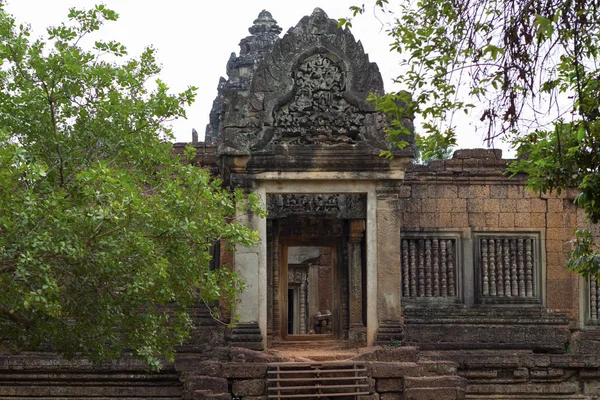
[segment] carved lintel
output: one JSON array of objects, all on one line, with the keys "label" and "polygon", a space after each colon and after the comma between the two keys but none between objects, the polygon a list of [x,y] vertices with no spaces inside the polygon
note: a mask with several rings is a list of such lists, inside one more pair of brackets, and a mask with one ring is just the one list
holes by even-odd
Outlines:
[{"label": "carved lintel", "polygon": [[283,218],[293,216],[302,216],[329,217],[341,219],[360,219],[366,217],[366,195],[360,194],[267,194],[267,210],[270,218]]}]

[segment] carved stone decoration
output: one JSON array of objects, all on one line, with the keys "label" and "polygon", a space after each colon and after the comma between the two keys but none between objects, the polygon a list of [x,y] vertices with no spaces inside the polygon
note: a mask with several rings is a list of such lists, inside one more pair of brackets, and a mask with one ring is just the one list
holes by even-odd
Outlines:
[{"label": "carved stone decoration", "polygon": [[401,266],[403,281],[402,296],[406,298],[421,298],[425,297],[444,298],[456,297],[456,287],[454,267],[456,262],[454,253],[455,239],[434,238],[428,239],[413,238],[408,235],[401,243],[401,251],[402,257]]},{"label": "carved stone decoration", "polygon": [[275,110],[274,119],[274,124],[277,129],[277,136],[270,144],[282,144],[307,145],[313,144],[330,145],[343,143],[354,144],[363,136],[365,114],[342,97],[345,89],[344,75],[340,67],[327,57],[321,54],[316,54],[305,59],[293,74],[294,80],[294,93],[291,102]]},{"label": "carved stone decoration", "polygon": [[597,323],[598,319],[598,284],[596,280],[596,275],[592,275],[588,278],[589,282],[589,309],[590,311],[589,318],[591,322]]},{"label": "carved stone decoration", "polygon": [[298,283],[300,284],[306,282],[308,279],[308,273],[307,268],[303,267],[298,267],[296,268],[289,268],[288,273],[288,283]]},{"label": "carved stone decoration", "polygon": [[497,299],[504,298],[502,302],[534,302],[536,297],[535,288],[536,283],[535,278],[536,274],[534,270],[537,265],[535,261],[534,240],[527,237],[494,237],[480,240],[480,256],[479,273],[481,281],[481,296],[490,299]]},{"label": "carved stone decoration", "polygon": [[[394,150],[385,138],[388,119],[365,100],[370,93],[383,94],[383,82],[378,68],[365,53],[361,43],[356,41],[350,31],[338,28],[337,21],[328,17],[323,10],[317,8],[310,16],[305,17],[278,40],[280,29],[268,13],[263,11],[250,30],[253,35],[241,41],[240,57],[233,56],[228,65],[228,80],[220,86],[219,94],[207,133],[209,140],[218,136],[215,141],[219,146],[218,155],[236,156],[260,153],[273,155],[282,148],[313,146],[351,146],[359,144],[374,150]],[[409,130],[413,130],[412,119],[406,118],[403,122]],[[411,146],[398,153],[412,155]],[[412,144],[414,135],[406,135],[406,140]]]},{"label": "carved stone decoration", "polygon": [[366,196],[359,194],[267,194],[267,209],[269,218],[284,218],[294,216],[303,216],[330,217],[340,219],[361,219],[366,217]]},{"label": "carved stone decoration", "polygon": [[[240,115],[238,106],[233,109],[226,106],[234,99],[238,99],[237,92],[241,90],[247,90],[251,84],[253,73],[259,62],[272,48],[282,30],[269,12],[263,9],[254,21],[252,26],[248,30],[251,35],[241,40],[240,45],[240,56],[232,53],[227,64],[227,71],[228,79],[221,77],[217,89],[218,93],[213,103],[209,118],[209,123],[206,128],[205,139],[207,143],[219,143],[219,137],[224,127],[228,125],[231,117],[248,116],[247,112]],[[242,141],[248,140],[243,136]]]}]

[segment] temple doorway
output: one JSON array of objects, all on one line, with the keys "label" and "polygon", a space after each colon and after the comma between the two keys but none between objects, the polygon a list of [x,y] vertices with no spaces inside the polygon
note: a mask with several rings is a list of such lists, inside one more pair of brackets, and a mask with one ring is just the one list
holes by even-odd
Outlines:
[{"label": "temple doorway", "polygon": [[287,293],[287,297],[283,299],[284,305],[283,309],[288,311],[283,320],[287,320],[287,336],[296,335],[325,335],[334,336],[334,320],[335,310],[338,306],[339,301],[334,290],[334,275],[336,275],[336,247],[321,246],[317,245],[289,245],[283,250],[286,257],[287,272],[282,270],[282,275],[289,278],[283,281],[282,293]]}]

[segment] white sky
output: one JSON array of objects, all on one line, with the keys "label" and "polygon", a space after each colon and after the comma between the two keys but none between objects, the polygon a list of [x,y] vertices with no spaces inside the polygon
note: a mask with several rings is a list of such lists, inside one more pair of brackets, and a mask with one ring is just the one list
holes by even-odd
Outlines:
[{"label": "white sky", "polygon": [[[282,35],[316,7],[322,8],[330,18],[350,17],[349,6],[362,4],[356,0],[307,0],[297,1],[273,0],[212,0],[208,1],[176,0],[167,1],[149,0],[7,0],[6,10],[13,15],[19,23],[30,23],[35,37],[43,35],[46,27],[67,21],[68,8],[89,8],[101,2],[121,15],[118,22],[105,25],[100,32],[104,39],[115,39],[126,45],[131,56],[138,56],[146,45],[153,45],[158,51],[158,58],[163,67],[160,77],[174,91],[180,91],[190,86],[198,87],[197,101],[187,110],[188,119],[172,122],[177,141],[191,141],[191,129],[196,128],[202,141],[220,75],[226,77],[225,67],[231,53],[239,53],[239,41],[249,35],[248,29],[261,10],[267,8],[283,29]],[[371,60],[377,63],[383,76],[386,91],[398,89],[393,87],[392,79],[400,73],[398,66],[399,55],[388,52],[390,41],[381,22],[370,12],[353,20],[352,31],[356,39],[361,41]],[[485,130],[476,128],[478,121],[471,122],[466,119],[460,122],[458,130],[458,147],[464,148],[483,147],[482,140]],[[507,148],[502,143],[496,147]]]}]

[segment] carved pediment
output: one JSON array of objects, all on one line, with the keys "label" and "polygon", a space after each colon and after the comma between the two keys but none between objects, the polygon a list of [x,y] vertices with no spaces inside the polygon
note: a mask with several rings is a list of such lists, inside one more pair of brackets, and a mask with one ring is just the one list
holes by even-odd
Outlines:
[{"label": "carved pediment", "polygon": [[[224,89],[219,131],[219,155],[238,156],[252,156],[248,164],[254,169],[268,169],[276,165],[281,169],[305,168],[317,154],[320,158],[313,166],[329,168],[322,160],[324,154],[335,154],[346,150],[354,152],[352,160],[348,159],[345,169],[351,169],[355,158],[374,158],[383,150],[392,150],[385,137],[387,118],[366,101],[368,94],[383,95],[383,83],[378,67],[370,61],[362,46],[347,29],[338,28],[337,21],[327,17],[323,10],[317,8],[310,16],[305,17],[281,38],[275,41],[269,51],[256,52],[257,56],[247,63],[236,59],[230,74],[232,83]],[[288,158],[277,158],[287,152],[297,156]],[[268,24],[275,24],[272,20],[269,15]],[[410,128],[413,122],[406,120]],[[251,37],[254,44],[258,38]]]},{"label": "carved pediment", "polygon": [[345,75],[340,66],[327,57],[321,54],[317,54],[305,58],[293,72],[294,87],[291,101],[274,110],[274,126],[278,136],[270,143],[298,145],[308,145],[313,144],[328,145],[345,143],[350,144],[356,143],[364,137],[362,133],[365,116],[357,107],[352,105],[344,98],[343,93],[346,88]]}]

